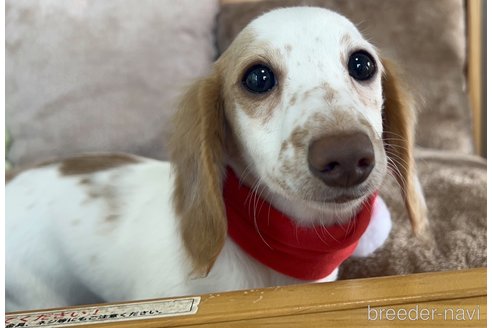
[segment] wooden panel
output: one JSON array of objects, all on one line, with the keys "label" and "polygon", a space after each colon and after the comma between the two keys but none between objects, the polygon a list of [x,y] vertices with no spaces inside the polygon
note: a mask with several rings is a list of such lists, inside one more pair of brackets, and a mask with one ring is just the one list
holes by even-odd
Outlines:
[{"label": "wooden panel", "polygon": [[[329,322],[339,327],[384,326],[395,325],[402,326],[411,325],[412,320],[384,319],[394,311],[422,312],[435,310],[434,319],[420,320],[418,326],[440,326],[450,327],[458,321],[461,327],[486,325],[486,268],[468,270],[434,273],[340,281],[331,283],[300,285],[202,295],[197,314],[192,315],[149,320],[87,325],[91,327],[181,327],[195,326],[200,327],[240,327],[265,326],[292,327],[296,326],[315,327],[326,327]],[[446,309],[450,313],[462,311],[464,320],[443,320]],[[371,315],[378,320],[369,320],[367,315]],[[373,311],[369,312],[369,305]]]},{"label": "wooden panel", "polygon": [[467,5],[468,53],[468,85],[472,109],[474,132],[474,139],[477,151],[481,156],[486,156],[486,147],[485,100],[484,79],[485,75],[484,54],[484,17],[485,13],[483,12],[485,8],[483,0],[467,0]]},{"label": "wooden panel", "polygon": [[[342,327],[346,328],[377,327],[381,328],[386,327],[486,327],[486,296],[462,299],[450,300],[444,300],[437,302],[429,302],[409,304],[398,304],[393,306],[380,308],[380,307],[373,308],[363,307],[353,309],[336,311],[275,317],[208,324],[193,326],[202,328],[223,327],[239,328],[262,327],[280,327],[287,328],[302,327],[311,328]],[[400,318],[396,311],[400,311]]]}]

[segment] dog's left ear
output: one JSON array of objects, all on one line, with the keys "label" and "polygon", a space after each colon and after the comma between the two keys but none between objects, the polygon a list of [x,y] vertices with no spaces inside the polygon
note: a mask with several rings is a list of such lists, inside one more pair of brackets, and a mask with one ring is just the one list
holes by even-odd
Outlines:
[{"label": "dog's left ear", "polygon": [[383,64],[385,72],[382,79],[384,102],[383,115],[383,125],[385,146],[389,161],[389,165],[400,186],[402,195],[404,199],[407,211],[414,233],[418,235],[423,234],[428,223],[427,218],[427,209],[424,197],[416,171],[415,163],[413,154],[414,150],[415,107],[413,99],[403,86],[401,81],[398,77],[398,73],[394,65],[389,60],[383,60]]},{"label": "dog's left ear", "polygon": [[222,181],[224,173],[223,145],[224,141],[224,116],[221,89],[221,81],[216,69],[211,75],[194,83],[183,96],[177,112],[174,117],[174,130],[169,143],[170,154],[175,176],[173,202],[180,221],[180,227],[183,243],[192,261],[194,275],[201,276],[207,275],[213,265],[223,246],[227,231],[227,224],[222,193]]}]

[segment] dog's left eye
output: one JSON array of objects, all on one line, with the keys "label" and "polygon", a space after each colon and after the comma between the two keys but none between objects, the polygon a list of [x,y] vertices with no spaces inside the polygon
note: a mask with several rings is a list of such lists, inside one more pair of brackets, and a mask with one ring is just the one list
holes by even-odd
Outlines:
[{"label": "dog's left eye", "polygon": [[253,66],[247,70],[242,80],[243,86],[249,91],[253,93],[265,93],[269,91],[276,85],[276,81],[275,76],[271,69],[264,65],[259,64]]},{"label": "dog's left eye", "polygon": [[352,53],[349,59],[348,64],[348,71],[350,76],[359,81],[364,81],[368,80],[373,76],[376,71],[376,65],[375,61],[371,55],[365,51],[357,51]]}]

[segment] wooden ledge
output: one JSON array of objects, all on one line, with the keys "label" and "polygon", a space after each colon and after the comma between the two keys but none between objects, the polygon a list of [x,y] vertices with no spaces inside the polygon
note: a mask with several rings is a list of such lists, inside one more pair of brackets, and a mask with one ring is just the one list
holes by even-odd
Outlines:
[{"label": "wooden ledge", "polygon": [[458,326],[463,327],[486,326],[486,268],[474,269],[448,272],[415,274],[400,276],[338,281],[329,283],[300,285],[201,295],[196,314],[166,317],[155,319],[85,324],[89,327],[267,327],[327,327],[334,324],[338,327],[351,327],[372,326],[379,327],[396,326],[435,327],[439,326],[448,327]]}]

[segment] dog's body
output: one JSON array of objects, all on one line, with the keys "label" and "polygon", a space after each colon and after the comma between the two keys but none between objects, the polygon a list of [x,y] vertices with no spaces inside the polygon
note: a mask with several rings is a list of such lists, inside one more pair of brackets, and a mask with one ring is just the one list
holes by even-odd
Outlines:
[{"label": "dog's body", "polygon": [[[329,11],[316,8],[288,8],[271,12],[252,22],[217,62],[211,75],[195,84],[186,94],[175,119],[176,130],[171,141],[172,164],[122,154],[81,157],[44,165],[18,175],[7,186],[6,207],[6,305],[8,311],[106,301],[118,301],[290,284],[303,281],[269,268],[249,256],[228,236],[222,189],[227,165],[249,187],[287,216],[299,227],[330,226],[349,222],[381,184],[389,161],[397,175],[415,231],[421,229],[425,223],[425,207],[414,171],[412,158],[413,126],[412,109],[386,66],[387,77],[383,78],[383,65],[375,50],[345,18]],[[389,215],[381,199],[377,198],[370,222],[354,254],[366,256],[383,243],[390,230]],[[336,279],[337,269],[317,281],[328,281]],[[368,72],[357,68],[360,60],[367,61]],[[382,116],[384,101],[385,121]]]},{"label": "dog's body", "polygon": [[[116,159],[129,159],[126,164],[81,174],[77,171],[66,174],[70,169],[65,162],[51,164],[23,173],[8,185],[6,218],[16,217],[7,221],[7,249],[6,253],[7,309],[14,310],[54,307],[77,304],[144,299],[169,296],[197,294],[222,291],[299,283],[300,280],[281,274],[255,261],[228,238],[210,273],[204,278],[190,277],[193,267],[187,256],[179,230],[178,221],[171,202],[173,179],[170,163],[125,155],[83,157],[86,162],[105,163],[111,164]],[[389,232],[390,224],[388,215],[374,215],[380,222],[372,222],[356,253],[370,252],[382,243]],[[336,279],[336,271],[324,280],[328,281]]]}]

